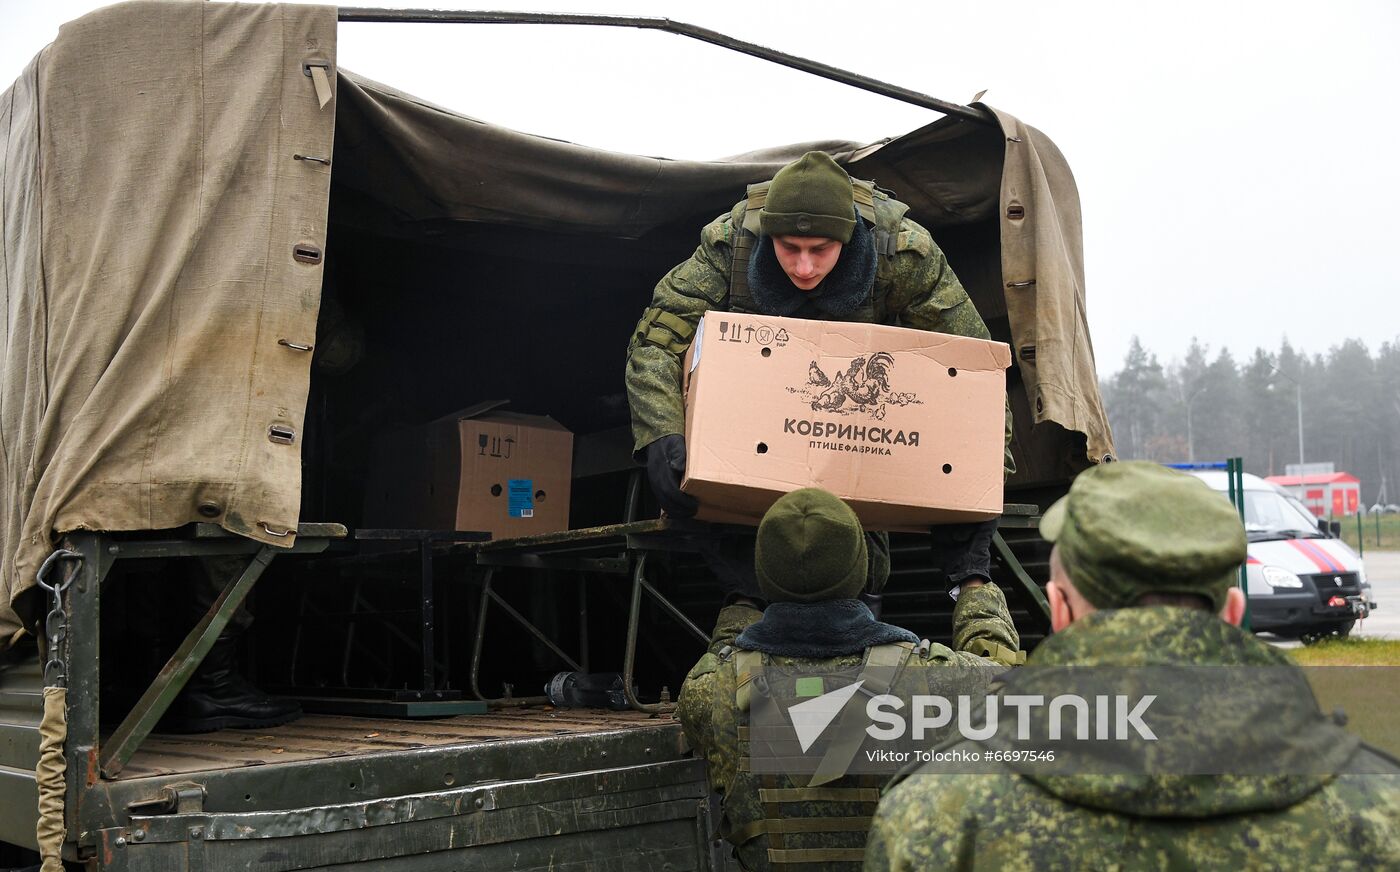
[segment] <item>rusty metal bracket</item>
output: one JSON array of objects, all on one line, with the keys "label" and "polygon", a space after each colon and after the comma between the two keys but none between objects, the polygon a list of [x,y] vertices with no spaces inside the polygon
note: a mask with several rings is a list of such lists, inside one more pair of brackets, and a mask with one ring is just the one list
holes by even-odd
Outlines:
[{"label": "rusty metal bracket", "polygon": [[179,782],[162,787],[157,796],[133,801],[127,804],[127,811],[133,815],[147,816],[173,814],[195,814],[203,812],[206,793],[204,785],[194,782]]}]

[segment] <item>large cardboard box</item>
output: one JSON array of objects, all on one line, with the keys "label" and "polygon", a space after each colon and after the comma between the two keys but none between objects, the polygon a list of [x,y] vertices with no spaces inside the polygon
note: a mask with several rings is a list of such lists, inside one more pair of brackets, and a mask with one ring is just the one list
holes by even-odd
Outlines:
[{"label": "large cardboard box", "polygon": [[806,486],[823,487],[848,501],[868,529],[920,529],[931,524],[989,519],[1002,512],[1005,370],[1010,364],[1010,348],[1002,343],[888,326],[711,312],[703,317],[686,362],[686,433],[688,464],[682,489],[701,500],[700,519],[753,524],[781,494]]},{"label": "large cardboard box", "polygon": [[573,434],[549,417],[498,410],[501,400],[469,408],[422,426],[390,433],[380,440],[367,491],[364,526],[386,528],[485,531],[500,539],[569,529]]}]

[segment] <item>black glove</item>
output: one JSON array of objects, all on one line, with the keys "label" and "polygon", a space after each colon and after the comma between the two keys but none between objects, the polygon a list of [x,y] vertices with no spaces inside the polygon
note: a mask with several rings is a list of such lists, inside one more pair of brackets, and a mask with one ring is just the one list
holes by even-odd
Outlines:
[{"label": "black glove", "polygon": [[994,518],[986,521],[934,526],[931,530],[931,539],[934,561],[943,571],[947,579],[947,590],[960,586],[963,582],[977,577],[990,582],[990,550],[993,537],[997,530],[999,519]]},{"label": "black glove", "polygon": [[686,450],[684,437],[678,434],[672,434],[656,440],[646,447],[646,463],[648,479],[652,490],[667,516],[681,519],[693,517],[699,504],[696,498],[679,490],[686,463]]}]

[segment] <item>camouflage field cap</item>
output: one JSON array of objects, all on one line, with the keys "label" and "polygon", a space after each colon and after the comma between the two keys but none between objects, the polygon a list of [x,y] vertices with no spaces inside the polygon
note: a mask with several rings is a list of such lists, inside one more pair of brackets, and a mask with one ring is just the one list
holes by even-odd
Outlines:
[{"label": "camouflage field cap", "polygon": [[755,568],[760,590],[770,602],[813,602],[857,597],[866,583],[868,558],[866,539],[861,524],[850,507],[832,493],[816,488],[807,488],[791,492],[778,499],[765,515],[758,528],[755,555]]},{"label": "camouflage field cap", "polygon": [[768,236],[792,235],[829,238],[845,243],[850,241],[855,225],[855,214],[852,182],[848,174],[826,153],[812,150],[780,170],[771,182],[759,219],[761,231]]},{"label": "camouflage field cap", "polygon": [[1052,505],[1039,524],[1043,537],[1056,543],[1073,584],[1096,608],[1126,607],[1147,593],[1197,594],[1209,599],[1217,611],[1224,606],[1228,589],[1237,583],[1237,569],[1247,557],[1247,541],[1239,513],[1228,501],[1197,478],[1147,461],[1105,463],[1078,475],[1067,496]]}]

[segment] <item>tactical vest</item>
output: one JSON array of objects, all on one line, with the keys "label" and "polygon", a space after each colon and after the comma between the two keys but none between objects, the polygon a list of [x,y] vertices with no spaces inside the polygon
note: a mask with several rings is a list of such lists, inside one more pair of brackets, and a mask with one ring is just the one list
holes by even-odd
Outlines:
[{"label": "tactical vest", "polygon": [[795,688],[768,688],[764,668],[768,656],[756,652],[724,648],[718,655],[734,670],[733,697],[728,697],[729,682],[716,681],[715,706],[734,706],[736,731],[728,746],[737,748],[738,758],[733,782],[726,786],[721,833],[748,869],[794,872],[804,869],[858,870],[863,862],[866,837],[886,778],[879,775],[847,775],[847,771],[860,749],[863,731],[840,730],[848,716],[864,721],[864,693],[884,694],[897,682],[911,654],[917,650],[927,655],[928,642],[916,646],[909,642],[870,647],[854,680],[865,680],[861,693],[850,700],[834,722],[837,736],[858,736],[852,741],[830,743],[813,776],[802,786],[787,775],[751,772],[749,766],[751,754],[750,713],[753,694],[760,693],[796,702]]},{"label": "tactical vest", "polygon": [[[896,254],[900,227],[909,206],[896,200],[869,181],[852,180],[854,205],[861,217],[870,225],[877,258],[876,287],[880,286]],[[735,231],[730,282],[730,310],[756,313],[748,285],[748,266],[760,233],[760,212],[765,202],[772,180],[748,186],[745,200],[733,218]],[[874,301],[876,322],[884,321],[883,298]]]}]

